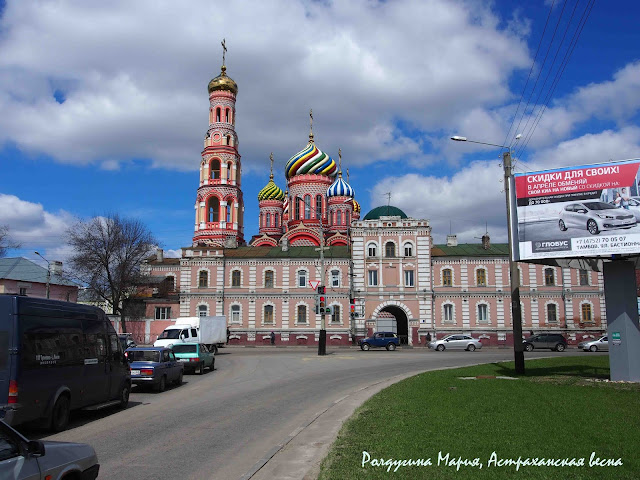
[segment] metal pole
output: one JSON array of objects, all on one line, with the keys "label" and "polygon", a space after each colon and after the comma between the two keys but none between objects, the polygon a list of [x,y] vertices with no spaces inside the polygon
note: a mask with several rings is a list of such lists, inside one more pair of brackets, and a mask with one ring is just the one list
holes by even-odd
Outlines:
[{"label": "metal pole", "polygon": [[49,299],[50,297],[50,279],[51,275],[50,266],[50,262],[38,252],[36,250],[34,253],[43,259],[47,264],[47,271],[46,292],[46,298]]},{"label": "metal pole", "polygon": [[508,228],[509,259],[510,269],[511,305],[512,314],[513,332],[515,372],[519,374],[525,374],[524,351],[524,346],[522,340],[522,321],[519,286],[519,274],[516,262],[514,258],[514,254],[516,246],[514,241],[511,208],[511,190],[512,168],[512,160],[510,150],[503,154],[504,178]]},{"label": "metal pole", "polygon": [[[318,355],[326,355],[326,327],[325,314],[323,310],[321,313],[321,327],[319,336],[318,351]],[[324,257],[324,249],[327,247],[324,247],[324,236],[321,228],[321,244],[319,249],[320,253],[321,269],[321,280],[320,285],[324,287],[325,276]],[[325,290],[325,303],[326,301],[326,288]]]}]

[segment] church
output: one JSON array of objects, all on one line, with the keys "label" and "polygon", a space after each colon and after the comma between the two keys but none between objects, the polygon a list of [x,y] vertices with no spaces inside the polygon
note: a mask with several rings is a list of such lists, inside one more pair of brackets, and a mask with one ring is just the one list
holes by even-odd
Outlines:
[{"label": "church", "polygon": [[[450,333],[467,333],[480,338],[488,347],[513,345],[510,302],[509,253],[507,244],[492,244],[487,233],[479,244],[458,244],[455,234],[447,236],[447,244],[434,245],[429,220],[412,218],[391,204],[376,207],[363,216],[347,174],[343,175],[340,151],[337,162],[315,143],[311,113],[308,143],[286,163],[284,190],[274,182],[272,155],[270,178],[256,196],[259,207],[258,234],[247,241],[244,236],[244,198],[241,186],[241,160],[235,128],[238,85],[227,74],[224,58],[220,74],[208,83],[209,120],[205,135],[194,207],[195,217],[192,245],[182,248],[182,258],[165,258],[161,249],[143,267],[160,288],[146,300],[145,320],[128,324],[140,342],[150,343],[167,326],[180,317],[226,315],[229,331],[229,343],[244,345],[269,344],[272,331],[278,345],[317,345],[322,317],[316,313],[316,287],[324,284],[331,313],[326,319],[327,345],[347,346],[375,331],[396,331],[403,345],[424,347],[427,334],[436,339]],[[523,332],[563,332],[571,345],[607,330],[602,273],[522,263],[518,266],[520,274]]]}]

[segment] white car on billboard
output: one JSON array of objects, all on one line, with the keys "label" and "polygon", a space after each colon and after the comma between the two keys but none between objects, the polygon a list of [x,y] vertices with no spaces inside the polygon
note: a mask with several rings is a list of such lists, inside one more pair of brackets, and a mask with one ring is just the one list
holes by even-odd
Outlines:
[{"label": "white car on billboard", "polygon": [[618,208],[608,203],[597,201],[585,201],[567,204],[560,212],[560,218],[558,223],[560,231],[565,231],[569,228],[575,228],[586,229],[590,234],[594,235],[604,230],[609,230],[623,228],[630,228],[636,226],[636,218],[634,214],[628,210]]}]

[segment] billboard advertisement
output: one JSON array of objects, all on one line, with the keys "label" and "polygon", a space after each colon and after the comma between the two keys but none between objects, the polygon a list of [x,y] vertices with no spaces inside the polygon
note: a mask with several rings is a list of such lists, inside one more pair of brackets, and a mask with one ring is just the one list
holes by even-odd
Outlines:
[{"label": "billboard advertisement", "polygon": [[640,253],[640,159],[629,160],[517,174],[513,176],[516,206],[511,210],[516,213],[517,231],[514,235],[515,255],[519,260],[573,257],[594,257]]}]

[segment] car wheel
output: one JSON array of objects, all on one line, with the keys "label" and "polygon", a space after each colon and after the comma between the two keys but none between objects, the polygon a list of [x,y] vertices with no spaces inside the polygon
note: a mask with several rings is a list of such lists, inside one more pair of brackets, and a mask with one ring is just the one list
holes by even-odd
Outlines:
[{"label": "car wheel", "polygon": [[364,343],[361,345],[361,349],[364,351],[369,351],[370,349],[370,345],[368,343]]},{"label": "car wheel", "polygon": [[202,375],[204,372],[204,362],[200,363],[198,368],[196,372],[198,375]]},{"label": "car wheel", "polygon": [[596,352],[598,351],[598,347],[595,345],[591,345],[589,349],[592,352]]},{"label": "car wheel", "polygon": [[472,345],[469,345],[467,350],[471,352],[475,351],[476,349],[475,345],[471,344]]},{"label": "car wheel", "polygon": [[66,429],[69,421],[70,411],[70,398],[66,395],[61,395],[57,400],[55,404],[51,413],[51,418],[50,429],[55,432],[59,432]]},{"label": "car wheel", "polygon": [[529,352],[533,351],[534,348],[532,344],[526,344],[524,350],[525,348],[525,351]]},{"label": "car wheel", "polygon": [[181,385],[183,382],[183,372],[181,371],[176,381],[175,382],[176,385]]},{"label": "car wheel", "polygon": [[590,219],[587,223],[587,230],[588,230],[590,234],[594,235],[599,233],[599,231],[597,223],[596,224],[595,220]]},{"label": "car wheel", "polygon": [[122,388],[119,396],[120,402],[119,407],[123,409],[127,407],[129,401],[130,391],[130,386],[126,383]]},{"label": "car wheel", "polygon": [[560,343],[561,344],[557,344],[555,350],[559,352],[563,352],[565,350],[566,346],[564,344]]},{"label": "car wheel", "polygon": [[389,343],[386,347],[387,350],[390,351],[394,351],[396,349],[396,345],[393,343]]},{"label": "car wheel", "polygon": [[163,392],[166,388],[166,377],[164,376],[162,376],[156,388],[156,391],[159,392]]},{"label": "car wheel", "polygon": [[559,220],[558,226],[559,224],[559,229],[562,231],[566,231],[567,229],[567,228],[563,220]]},{"label": "car wheel", "polygon": [[436,347],[436,350],[440,352],[441,352],[445,350],[445,346],[441,344]]}]

